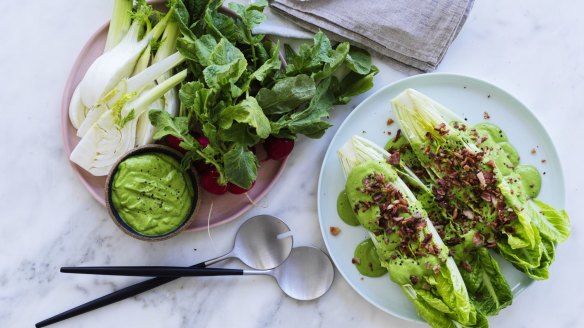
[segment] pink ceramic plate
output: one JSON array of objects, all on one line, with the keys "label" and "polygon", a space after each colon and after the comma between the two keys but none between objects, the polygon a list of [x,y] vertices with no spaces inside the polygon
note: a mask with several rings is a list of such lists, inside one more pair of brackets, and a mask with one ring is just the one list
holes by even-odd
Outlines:
[{"label": "pink ceramic plate", "polygon": [[[265,161],[258,170],[258,177],[254,188],[248,193],[249,199],[244,195],[236,195],[228,194],[217,196],[204,192],[201,196],[201,206],[193,222],[187,230],[196,231],[207,228],[209,213],[213,204],[209,226],[213,227],[233,220],[253,207],[251,200],[256,203],[266,195],[281,174],[285,166],[285,161]],[[103,52],[109,24],[104,24],[89,40],[80,53],[70,73],[63,95],[61,109],[62,130],[66,153],[68,158],[80,139],[76,135],[76,131],[69,121],[68,110],[70,100],[75,88],[80,81],[91,64]],[[101,204],[105,206],[105,185],[106,177],[94,177],[74,163],[70,162],[73,169],[77,174],[86,188]]]}]

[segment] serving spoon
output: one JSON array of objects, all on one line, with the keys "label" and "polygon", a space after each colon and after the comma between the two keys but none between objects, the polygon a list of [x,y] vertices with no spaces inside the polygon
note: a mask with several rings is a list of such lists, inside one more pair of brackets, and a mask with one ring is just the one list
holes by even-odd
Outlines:
[{"label": "serving spoon", "polygon": [[273,277],[284,292],[289,296],[298,300],[313,300],[325,294],[332,284],[334,277],[334,269],[331,261],[327,255],[319,249],[314,247],[305,246],[294,248],[288,258],[278,267],[268,270],[252,270],[209,268],[175,267],[165,266],[152,267],[144,266],[108,267],[61,267],[61,272],[70,273],[112,275],[137,276],[179,277],[194,276],[253,275],[268,275]]},{"label": "serving spoon", "polygon": [[[204,268],[230,258],[237,258],[249,267],[260,270],[267,270],[277,267],[287,259],[293,247],[293,238],[289,227],[281,220],[274,216],[268,215],[259,215],[246,220],[238,229],[232,249],[227,254],[191,266],[191,268]],[[121,289],[56,315],[40,322],[34,326],[39,327],[44,327],[125,299],[142,293],[177,279],[177,276],[167,277],[160,276]]]}]

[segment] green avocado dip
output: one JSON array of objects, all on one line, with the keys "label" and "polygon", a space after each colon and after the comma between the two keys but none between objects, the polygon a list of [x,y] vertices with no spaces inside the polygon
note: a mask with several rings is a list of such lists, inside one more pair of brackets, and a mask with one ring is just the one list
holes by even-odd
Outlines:
[{"label": "green avocado dip", "polygon": [[342,221],[351,226],[357,226],[360,224],[358,219],[356,216],[347,196],[347,194],[344,190],[338,195],[337,202],[337,212]]},{"label": "green avocado dip", "polygon": [[368,277],[378,277],[383,275],[387,273],[387,269],[382,266],[374,244],[370,238],[359,243],[355,250],[354,255],[353,262],[361,274]]},{"label": "green avocado dip", "polygon": [[[485,136],[489,137],[481,144],[481,148],[487,153],[491,154],[501,173],[506,179],[511,190],[511,193],[516,195],[522,199],[532,199],[538,196],[541,186],[541,176],[538,170],[533,165],[520,164],[520,157],[517,151],[499,127],[492,123],[481,123],[474,126],[479,136]],[[507,156],[502,156],[498,154],[499,150]],[[498,144],[499,148],[492,146]]]},{"label": "green avocado dip", "polygon": [[189,175],[181,169],[179,161],[168,155],[160,153],[147,153],[129,157],[120,163],[114,175],[111,190],[111,196],[112,204],[122,220],[135,231],[146,236],[162,235],[173,231],[187,219],[194,205],[194,189]]}]

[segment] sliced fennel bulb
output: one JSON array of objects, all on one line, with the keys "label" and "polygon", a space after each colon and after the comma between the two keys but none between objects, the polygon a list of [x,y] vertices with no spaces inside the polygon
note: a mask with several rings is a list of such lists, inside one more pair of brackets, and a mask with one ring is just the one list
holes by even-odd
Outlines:
[{"label": "sliced fennel bulb", "polygon": [[[158,39],[164,30],[171,15],[172,9],[151,30],[147,30],[145,35],[139,39],[145,25],[149,28],[150,24],[147,20],[151,9],[148,5],[139,3],[135,13],[136,17],[121,40],[117,41],[125,30],[125,25],[130,18],[131,12],[125,12],[126,18],[120,17],[116,21],[112,21],[108,35],[107,45],[104,53],[93,62],[78,85],[80,102],[84,105],[70,106],[70,115],[73,126],[80,126],[84,116],[82,112],[93,110],[101,100],[105,96],[123,79],[129,77],[132,73],[140,56],[153,39]],[[116,9],[126,8],[127,4],[116,4]],[[122,14],[114,12],[114,17]]]},{"label": "sliced fennel bulb", "polygon": [[82,123],[85,119],[87,114],[87,109],[82,102],[80,97],[80,93],[79,86],[77,86],[74,91],[73,95],[72,95],[69,107],[69,117],[71,123],[75,129],[79,129]]},{"label": "sliced fennel bulb", "polygon": [[100,102],[90,109],[85,119],[77,131],[78,137],[83,137],[87,132],[103,113],[124,95],[131,93],[140,93],[148,88],[152,88],[156,79],[176,66],[186,59],[177,52],[172,55],[153,65],[146,68],[138,74],[127,79],[123,79],[112,91],[102,98]]},{"label": "sliced fennel bulb", "polygon": [[[115,46],[116,46],[127,33],[132,21],[130,13],[131,13],[133,5],[133,0],[115,0],[114,4],[114,8],[108,31],[104,52],[111,50]],[[69,116],[71,123],[75,129],[79,129],[86,116],[89,109],[84,104],[81,100],[80,89],[80,84],[78,84],[75,89],[70,102],[69,109]]]},{"label": "sliced fennel bulb", "polygon": [[[165,60],[176,50],[176,42],[178,35],[178,25],[171,20],[167,25],[162,37],[162,42],[152,60],[152,65],[156,65]],[[154,142],[153,137],[156,130],[149,120],[148,113],[146,112],[138,118],[138,125],[136,133],[136,146],[145,145]],[[176,89],[173,88],[164,94],[163,98],[153,103],[149,109],[156,110],[164,110],[173,116],[176,116],[178,112],[178,95]],[[156,83],[161,83],[172,75],[170,71],[167,71],[156,78]],[[140,71],[138,65],[136,71]],[[152,88],[155,84],[153,82],[151,86]]]},{"label": "sliced fennel bulb", "polygon": [[136,124],[127,124],[121,129],[116,127],[115,120],[112,112],[108,111],[95,123],[85,136],[75,148],[70,156],[70,160],[74,162],[95,176],[106,176],[116,160],[126,152],[134,147],[134,140]]},{"label": "sliced fennel bulb", "polygon": [[[136,98],[129,101],[117,112],[109,108],[90,129],[71,153],[70,160],[74,162],[95,176],[100,176],[107,175],[113,164],[126,152],[134,148],[136,137],[136,127],[138,119],[149,107],[153,103],[169,90],[181,82],[186,76],[186,70],[183,70],[155,87],[144,92]],[[122,122],[120,127],[120,117]]]}]

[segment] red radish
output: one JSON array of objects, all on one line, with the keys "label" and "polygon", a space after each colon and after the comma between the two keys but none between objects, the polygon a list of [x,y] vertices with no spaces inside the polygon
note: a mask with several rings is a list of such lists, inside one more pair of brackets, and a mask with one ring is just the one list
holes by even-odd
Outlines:
[{"label": "red radish", "polygon": [[211,170],[214,170],[215,168],[212,164],[208,164],[203,160],[199,160],[195,162],[194,161],[194,166],[197,172],[202,175],[203,174]]},{"label": "red radish", "polygon": [[170,147],[182,153],[186,153],[186,150],[181,147],[180,148],[180,143],[184,140],[182,139],[172,135],[167,135],[165,138],[165,143]]},{"label": "red radish", "polygon": [[253,181],[251,185],[248,189],[245,189],[234,184],[230,183],[227,184],[227,189],[230,193],[235,194],[242,194],[247,192],[253,188],[255,184],[255,181]]},{"label": "red radish", "polygon": [[266,141],[264,145],[268,155],[268,157],[274,160],[282,160],[286,158],[291,152],[294,146],[294,140],[281,138],[269,137]]},{"label": "red radish", "polygon": [[196,138],[199,143],[202,147],[202,148],[206,148],[209,144],[210,143],[208,138],[204,136],[197,136]]},{"label": "red radish", "polygon": [[219,173],[216,170],[212,169],[201,175],[201,186],[207,191],[214,194],[219,195],[225,194],[227,191],[227,185],[221,186],[218,182]]}]

